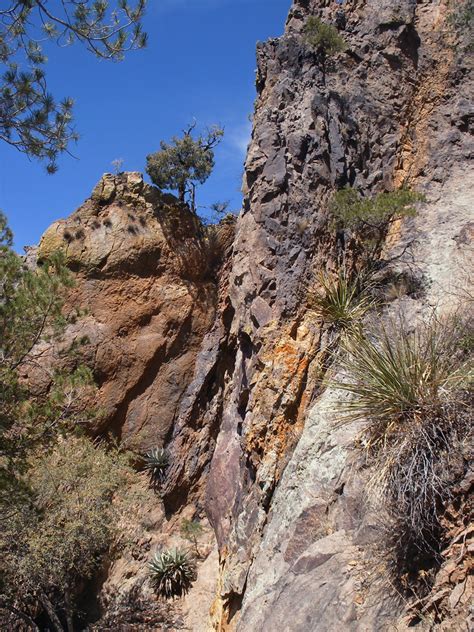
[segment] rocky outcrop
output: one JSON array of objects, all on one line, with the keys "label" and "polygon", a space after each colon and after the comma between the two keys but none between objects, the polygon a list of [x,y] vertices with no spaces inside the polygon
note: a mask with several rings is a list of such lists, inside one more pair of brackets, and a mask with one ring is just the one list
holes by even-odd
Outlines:
[{"label": "rocky outcrop", "polygon": [[[210,267],[211,254],[201,225],[195,216],[172,196],[163,194],[143,181],[141,174],[129,173],[116,176],[107,174],[100,180],[90,199],[68,218],[54,223],[43,236],[37,252],[39,262],[59,248],[66,253],[67,263],[75,273],[75,286],[68,300],[69,305],[80,306],[80,316],[68,328],[63,348],[81,341],[81,356],[92,366],[98,387],[95,404],[101,414],[92,431],[103,434],[110,432],[131,448],[140,450],[162,445],[175,420],[182,397],[192,373],[195,357],[204,336],[213,323],[217,301],[216,271],[220,261]],[[233,230],[232,225],[226,225],[226,233]]]},{"label": "rocky outcrop", "polygon": [[[335,231],[328,220],[327,202],[337,188],[352,186],[368,195],[406,185],[424,192],[427,201],[418,205],[416,216],[393,224],[382,253],[386,273],[412,281],[394,295],[380,318],[401,310],[412,324],[436,310],[440,315],[471,295],[468,267],[472,236],[472,96],[472,61],[447,25],[448,0],[345,0],[294,0],[283,37],[258,45],[257,92],[253,133],[244,176],[245,197],[230,258],[225,257],[234,229],[224,226],[212,255],[195,217],[171,197],[143,184],[140,175],[104,176],[90,200],[71,217],[50,227],[39,246],[39,260],[61,244],[78,279],[72,300],[88,309],[67,334],[83,338],[99,384],[98,402],[105,415],[96,432],[111,430],[133,448],[166,444],[171,462],[161,493],[163,502],[144,550],[160,542],[175,543],[180,516],[208,515],[208,555],[195,591],[189,595],[173,624],[198,630],[362,632],[407,628],[450,630],[466,623],[471,592],[467,554],[473,538],[459,505],[450,509],[449,542],[432,590],[415,607],[416,616],[407,615],[404,602],[388,580],[383,564],[373,553],[381,529],[367,493],[367,474],[354,450],[359,424],[337,425],[336,411],[342,395],[325,384],[331,334],[306,306],[307,286],[317,270],[337,265],[344,236]],[[305,43],[304,27],[310,14],[337,26],[348,49],[325,61]],[[143,580],[143,556],[114,563],[102,594],[109,605],[125,580],[131,589]],[[463,507],[468,507],[469,476],[460,485]],[[156,629],[159,620],[143,619],[142,629]],[[212,585],[216,593],[209,620],[207,610]]]}]

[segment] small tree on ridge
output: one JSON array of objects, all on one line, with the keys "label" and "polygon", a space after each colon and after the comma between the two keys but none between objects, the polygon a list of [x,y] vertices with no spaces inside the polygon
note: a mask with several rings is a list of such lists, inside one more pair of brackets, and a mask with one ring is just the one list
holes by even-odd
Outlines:
[{"label": "small tree on ridge", "polygon": [[196,213],[195,188],[197,183],[203,184],[211,174],[214,167],[214,149],[222,139],[224,131],[219,125],[212,126],[195,139],[192,134],[196,126],[194,121],[184,132],[182,137],[173,136],[170,143],[160,141],[160,150],[147,156],[147,165],[146,170],[153,183],[160,188],[176,191],[181,202],[186,202],[187,195],[191,210]]}]

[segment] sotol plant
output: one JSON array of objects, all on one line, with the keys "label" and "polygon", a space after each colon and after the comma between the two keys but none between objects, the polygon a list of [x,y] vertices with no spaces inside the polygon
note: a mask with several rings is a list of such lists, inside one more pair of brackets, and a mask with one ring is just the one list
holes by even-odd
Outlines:
[{"label": "sotol plant", "polygon": [[187,552],[175,548],[155,553],[154,557],[149,564],[149,568],[152,584],[158,593],[164,597],[169,598],[186,594],[195,578],[195,564]]},{"label": "sotol plant", "polygon": [[331,276],[325,272],[321,272],[316,278],[316,289],[311,289],[308,294],[308,306],[321,317],[323,321],[341,330],[356,326],[374,305],[374,301],[369,295],[368,290],[370,286],[362,276],[352,276],[341,269],[337,275]]}]

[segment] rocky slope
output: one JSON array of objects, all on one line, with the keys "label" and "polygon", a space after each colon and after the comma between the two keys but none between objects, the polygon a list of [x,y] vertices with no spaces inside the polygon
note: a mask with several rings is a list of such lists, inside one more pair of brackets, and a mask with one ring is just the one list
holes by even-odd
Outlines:
[{"label": "rocky slope", "polygon": [[[75,297],[91,311],[77,325],[90,340],[89,349],[100,384],[99,399],[106,416],[97,433],[110,429],[137,448],[166,444],[172,460],[162,492],[163,510],[152,526],[148,544],[175,541],[180,515],[208,515],[207,551],[215,550],[203,565],[198,581],[173,624],[175,629],[261,631],[401,630],[411,622],[423,629],[457,630],[467,626],[472,588],[466,554],[472,534],[465,527],[465,512],[453,508],[452,538],[433,588],[418,604],[417,615],[407,617],[406,605],[372,554],[379,527],[366,496],[367,473],[359,466],[354,448],[359,426],[335,426],[338,393],[324,386],[329,332],[306,307],[306,287],[318,269],[334,266],[342,244],[328,221],[327,202],[335,189],[349,185],[369,194],[406,185],[427,195],[416,216],[394,225],[382,255],[389,271],[415,279],[417,291],[406,288],[393,297],[387,312],[401,310],[414,322],[436,310],[441,314],[469,295],[472,225],[472,62],[447,26],[448,6],[446,0],[348,0],[340,4],[325,0],[294,0],[283,37],[259,45],[254,129],[244,176],[245,199],[229,261],[221,267],[218,280],[213,278],[198,227],[189,213],[144,184],[136,174],[102,180],[91,200],[67,221],[53,225],[40,244],[40,257],[64,240],[80,280]],[[348,47],[325,63],[305,42],[303,31],[309,14],[337,25]],[[138,567],[130,560],[111,567],[106,590],[119,593]],[[138,629],[159,629],[159,619],[152,622]],[[470,492],[467,477],[460,497]]]}]

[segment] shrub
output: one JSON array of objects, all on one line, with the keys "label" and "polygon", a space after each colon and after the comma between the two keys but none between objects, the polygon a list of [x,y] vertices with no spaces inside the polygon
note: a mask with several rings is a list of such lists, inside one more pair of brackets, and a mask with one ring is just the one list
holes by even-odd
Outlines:
[{"label": "shrub", "polygon": [[336,192],[329,205],[329,210],[333,218],[334,225],[339,229],[355,231],[362,242],[366,264],[371,264],[373,260],[379,253],[389,227],[392,222],[401,217],[416,215],[414,204],[425,199],[424,195],[407,189],[400,189],[396,191],[379,193],[372,198],[363,198],[356,189],[348,187]]},{"label": "shrub", "polygon": [[436,556],[440,543],[442,509],[450,497],[453,481],[459,474],[459,455],[470,434],[469,412],[472,402],[469,384],[472,374],[472,358],[463,345],[466,331],[472,331],[471,324],[462,319],[453,317],[441,322],[433,320],[411,334],[402,323],[392,323],[387,328],[380,326],[369,336],[358,333],[343,340],[341,362],[347,376],[335,386],[352,394],[352,399],[342,406],[342,421],[363,420],[367,422],[360,439],[375,473],[371,482],[372,490],[384,500],[394,526],[392,530],[392,546],[396,551],[397,573],[406,572],[421,555]]},{"label": "shrub", "polygon": [[354,230],[362,228],[383,228],[394,219],[404,216],[413,216],[417,213],[414,204],[425,199],[422,194],[405,189],[401,189],[391,192],[382,192],[371,198],[362,198],[356,190],[348,187],[336,192],[330,204],[330,211],[335,220],[341,227]]},{"label": "shrub", "polygon": [[152,560],[149,564],[150,575],[152,584],[159,594],[166,598],[177,596],[181,596],[187,593],[191,585],[195,578],[195,565],[187,552],[175,548],[160,552],[156,552]]},{"label": "shrub", "polygon": [[322,271],[317,277],[317,283],[318,289],[311,289],[308,295],[308,306],[322,318],[324,322],[332,325],[339,329],[347,329],[354,326],[361,321],[369,309],[374,306],[374,302],[368,294],[368,289],[367,281],[360,276],[350,276],[341,269],[336,276],[331,276]]},{"label": "shrub", "polygon": [[131,472],[124,459],[116,450],[106,450],[102,445],[95,445],[88,438],[70,436],[59,440],[53,450],[44,452],[40,449],[29,455],[29,468],[24,478],[25,498],[20,504],[17,499],[10,513],[4,513],[0,543],[2,561],[1,578],[1,592],[16,609],[24,613],[33,612],[38,616],[38,602],[44,607],[52,623],[65,612],[68,620],[73,620],[75,609],[74,601],[81,583],[93,575],[112,541],[120,512],[120,503],[112,502],[114,495],[124,488]]},{"label": "shrub", "polygon": [[346,44],[344,40],[339,34],[338,30],[333,26],[324,22],[315,16],[310,16],[305,26],[305,39],[309,46],[328,56],[333,55],[346,49]]},{"label": "shrub", "polygon": [[167,469],[169,465],[169,453],[163,448],[153,448],[144,454],[145,463],[144,468],[149,471],[152,482],[158,484],[164,481]]},{"label": "shrub", "polygon": [[457,0],[451,3],[453,7],[448,16],[448,23],[455,31],[461,35],[466,35],[466,38],[468,50],[472,50],[474,45],[472,44],[474,29],[474,0]]}]

